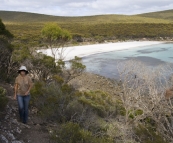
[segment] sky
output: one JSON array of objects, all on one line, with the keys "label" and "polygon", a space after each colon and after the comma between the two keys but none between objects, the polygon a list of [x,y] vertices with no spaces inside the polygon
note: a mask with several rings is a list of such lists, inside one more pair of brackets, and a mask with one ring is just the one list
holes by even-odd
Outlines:
[{"label": "sky", "polygon": [[0,0],[0,10],[15,11],[29,12],[45,14],[51,15],[64,16],[82,16],[90,15],[111,14],[125,14],[130,15],[143,13],[173,9],[173,0]]}]

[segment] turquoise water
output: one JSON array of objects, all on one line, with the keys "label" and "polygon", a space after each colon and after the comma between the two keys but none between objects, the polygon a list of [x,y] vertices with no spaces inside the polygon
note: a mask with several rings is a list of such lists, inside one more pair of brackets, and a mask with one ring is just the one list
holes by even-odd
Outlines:
[{"label": "turquoise water", "polygon": [[122,50],[105,53],[97,54],[93,55],[83,58],[83,63],[86,65],[87,69],[85,69],[89,72],[95,73],[104,76],[111,78],[114,78],[117,74],[117,72],[116,65],[118,61],[122,61],[134,59],[143,62],[146,66],[150,66],[155,67],[162,64],[169,63],[173,63],[173,43],[163,43],[165,44],[161,44],[149,46],[139,47],[127,50]]}]

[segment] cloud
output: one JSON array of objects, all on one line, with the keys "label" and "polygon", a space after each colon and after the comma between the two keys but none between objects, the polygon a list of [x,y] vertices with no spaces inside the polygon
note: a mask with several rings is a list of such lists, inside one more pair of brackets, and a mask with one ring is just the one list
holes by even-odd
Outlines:
[{"label": "cloud", "polygon": [[135,14],[148,12],[165,10],[169,9],[173,9],[173,1],[171,0],[119,0],[48,0],[18,0],[0,0],[0,9],[2,10],[17,11],[22,11],[39,13],[55,15],[68,16],[79,16],[88,15],[107,14]]}]

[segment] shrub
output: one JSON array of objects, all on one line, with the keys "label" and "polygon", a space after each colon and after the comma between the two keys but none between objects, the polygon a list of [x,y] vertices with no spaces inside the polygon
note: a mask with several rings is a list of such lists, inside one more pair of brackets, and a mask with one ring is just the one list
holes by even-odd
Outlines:
[{"label": "shrub", "polygon": [[135,119],[133,118],[136,116],[138,116],[143,114],[143,111],[139,109],[136,110],[132,112],[133,111],[129,111],[129,118]]},{"label": "shrub", "polygon": [[5,108],[8,102],[8,98],[6,96],[6,90],[2,87],[0,87],[0,111],[3,111]]},{"label": "shrub", "polygon": [[31,103],[34,106],[39,109],[39,114],[46,119],[63,122],[70,118],[68,114],[66,117],[66,110],[69,105],[75,98],[75,96],[74,96],[76,91],[70,86],[66,84],[64,85],[60,84],[62,80],[57,80],[56,78],[56,81],[49,84],[47,84],[44,82],[38,82],[34,84],[34,86],[31,91],[32,96]]},{"label": "shrub", "polygon": [[55,142],[60,143],[79,143],[77,142],[84,143],[112,143],[114,142],[110,139],[106,137],[101,138],[93,136],[94,135],[90,132],[86,130],[80,128],[82,127],[78,126],[80,125],[75,123],[69,122],[64,124],[63,124],[60,129],[58,129],[53,133],[52,138]]},{"label": "shrub", "polygon": [[126,111],[121,100],[116,100],[115,106],[116,110],[114,111],[116,111],[116,115],[120,115],[125,116],[126,112]]},{"label": "shrub", "polygon": [[79,102],[83,104],[85,106],[86,106],[90,107],[96,111],[99,116],[104,117],[114,112],[115,112],[115,102],[113,101],[112,100],[111,96],[106,93],[105,93],[101,91],[89,91],[91,92],[86,92],[79,98]]},{"label": "shrub", "polygon": [[65,110],[65,115],[67,120],[71,120],[76,121],[83,120],[87,115],[85,114],[88,114],[84,112],[84,109],[81,103],[80,104],[77,100],[73,100],[68,103],[70,104],[68,104],[66,109]]},{"label": "shrub", "polygon": [[157,132],[155,127],[148,124],[145,125],[145,126],[141,124],[139,124],[138,128],[135,128],[135,132],[138,137],[138,139],[136,139],[142,143],[167,143],[161,135]]}]

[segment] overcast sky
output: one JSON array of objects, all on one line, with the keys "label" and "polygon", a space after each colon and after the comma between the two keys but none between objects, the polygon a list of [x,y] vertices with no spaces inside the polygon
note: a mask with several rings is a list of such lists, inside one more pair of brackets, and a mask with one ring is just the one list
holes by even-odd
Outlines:
[{"label": "overcast sky", "polygon": [[164,10],[173,9],[173,0],[0,0],[0,10],[17,11],[31,12],[38,13],[53,15],[66,16],[82,16],[89,15],[108,14],[129,14],[127,15],[136,14]]}]

